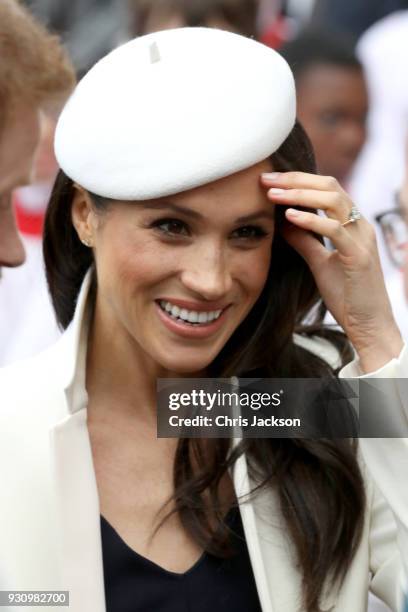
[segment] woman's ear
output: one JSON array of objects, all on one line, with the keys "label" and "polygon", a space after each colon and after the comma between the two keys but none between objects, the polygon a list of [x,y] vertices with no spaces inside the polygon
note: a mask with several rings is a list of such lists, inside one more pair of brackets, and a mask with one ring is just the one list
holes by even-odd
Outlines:
[{"label": "woman's ear", "polygon": [[75,191],[72,203],[71,212],[71,219],[80,240],[85,246],[90,247],[94,246],[95,222],[95,213],[89,193],[78,184],[74,183],[74,187]]}]

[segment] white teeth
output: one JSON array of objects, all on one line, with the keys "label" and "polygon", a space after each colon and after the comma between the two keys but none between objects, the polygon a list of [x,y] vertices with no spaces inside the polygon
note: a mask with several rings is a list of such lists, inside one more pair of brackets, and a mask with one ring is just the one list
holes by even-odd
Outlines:
[{"label": "white teeth", "polygon": [[167,303],[170,307],[171,314],[176,317],[178,317],[180,313],[180,308],[177,306],[172,306],[168,303]]},{"label": "white teeth", "polygon": [[188,315],[188,321],[191,323],[197,323],[198,321],[198,313],[196,312],[190,312]]},{"label": "white teeth", "polygon": [[184,308],[179,308],[178,306],[174,305],[167,301],[161,300],[160,303],[161,308],[167,312],[171,316],[176,319],[181,319],[188,323],[195,324],[202,324],[213,321],[219,317],[223,310],[221,310],[206,312],[191,311]]},{"label": "white teeth", "polygon": [[201,312],[198,315],[198,322],[200,323],[204,323],[208,321],[208,317],[207,313]]},{"label": "white teeth", "polygon": [[189,312],[185,309],[181,309],[181,310],[178,316],[184,320],[188,320],[188,318]]}]

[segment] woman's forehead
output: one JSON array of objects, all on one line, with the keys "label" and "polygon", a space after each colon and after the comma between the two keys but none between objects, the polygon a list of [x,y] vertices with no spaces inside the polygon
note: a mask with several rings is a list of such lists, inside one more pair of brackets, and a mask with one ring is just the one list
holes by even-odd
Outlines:
[{"label": "woman's forehead", "polygon": [[258,164],[251,169],[194,189],[161,198],[141,201],[130,201],[126,202],[131,211],[152,212],[175,215],[180,215],[195,222],[207,222],[244,223],[259,217],[266,219],[275,219],[274,207],[267,197],[265,189],[260,185],[260,172],[271,170],[270,164]]},{"label": "woman's forehead", "polygon": [[210,182],[192,189],[180,192],[171,196],[172,199],[176,198],[181,201],[184,200],[190,200],[193,198],[199,198],[203,195],[208,197],[212,194],[221,194],[226,196],[233,193],[235,197],[242,189],[248,192],[261,192],[260,185],[260,175],[265,172],[269,172],[274,168],[269,158],[259,163],[255,164],[250,167],[240,171]]}]

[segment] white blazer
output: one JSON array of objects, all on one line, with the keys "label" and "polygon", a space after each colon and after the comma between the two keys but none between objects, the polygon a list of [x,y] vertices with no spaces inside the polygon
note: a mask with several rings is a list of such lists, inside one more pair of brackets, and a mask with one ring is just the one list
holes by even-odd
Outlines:
[{"label": "white blazer", "polygon": [[[82,287],[73,322],[57,344],[34,358],[0,370],[0,590],[68,590],[70,594],[70,612],[105,612],[105,605],[99,503],[87,423],[85,377],[88,277]],[[367,487],[367,507],[364,530],[359,548],[340,591],[329,590],[324,597],[321,610],[341,612],[364,612],[369,588],[393,610],[401,610],[408,572],[408,443],[406,439],[364,439],[360,444]],[[269,489],[240,507],[249,553],[263,612],[301,612],[301,575],[296,566],[293,546],[286,532],[276,494]],[[399,396],[398,379],[408,375],[408,351],[405,347],[400,356],[377,372],[377,376],[395,378],[395,401],[404,421],[408,422],[408,398]],[[245,494],[251,486],[248,476],[246,459],[243,455],[235,465],[233,478],[237,496]],[[333,357],[327,344],[307,341],[308,350]],[[358,363],[354,362],[345,367],[340,375],[349,377],[359,375]],[[8,611],[37,612],[50,607],[1,608]]]}]

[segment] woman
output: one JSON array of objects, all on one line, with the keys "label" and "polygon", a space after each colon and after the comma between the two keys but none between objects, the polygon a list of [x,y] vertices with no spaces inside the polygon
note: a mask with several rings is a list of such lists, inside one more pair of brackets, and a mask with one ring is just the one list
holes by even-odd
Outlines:
[{"label": "woman", "polygon": [[[397,610],[404,590],[408,502],[400,466],[407,458],[406,440],[361,440],[366,466],[350,440],[245,440],[231,446],[227,440],[156,439],[156,378],[161,377],[235,376],[328,377],[350,357],[344,338],[322,328],[322,311],[307,325],[301,324],[321,297],[353,344],[359,358],[341,369],[340,376],[406,377],[407,358],[384,288],[373,231],[333,179],[317,176],[307,136],[295,121],[295,94],[291,72],[277,53],[251,40],[214,29],[179,29],[143,37],[116,50],[91,70],[66,106],[56,132],[56,153],[61,168],[48,211],[44,249],[50,290],[60,324],[67,329],[59,344],[34,360],[4,371],[1,381],[2,510],[0,575],[1,589],[69,589],[71,607],[74,611],[216,609],[278,611],[365,610],[368,586]],[[390,401],[403,417],[405,407],[396,387]],[[30,388],[17,388],[23,369]],[[337,250],[327,251],[322,237],[329,237]]]}]

